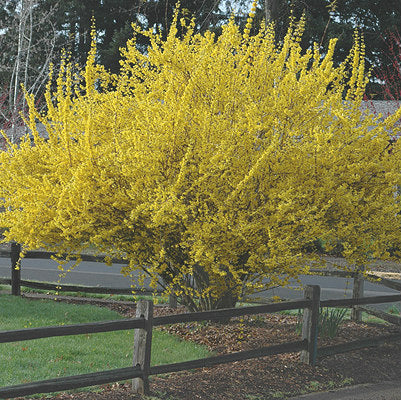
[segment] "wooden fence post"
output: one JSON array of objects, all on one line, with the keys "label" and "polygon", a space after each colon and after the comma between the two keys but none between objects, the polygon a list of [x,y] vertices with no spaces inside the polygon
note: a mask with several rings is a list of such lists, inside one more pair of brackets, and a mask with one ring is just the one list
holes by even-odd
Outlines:
[{"label": "wooden fence post", "polygon": [[305,287],[304,295],[305,299],[312,300],[312,304],[310,308],[309,307],[304,309],[302,327],[302,339],[307,339],[308,343],[307,350],[302,350],[300,356],[300,361],[309,364],[313,366],[316,364],[317,351],[318,326],[320,307],[320,286],[316,285],[309,285]]},{"label": "wooden fence post", "polygon": [[134,339],[134,350],[133,365],[141,367],[143,374],[143,378],[134,378],[132,381],[132,388],[134,393],[149,394],[149,376],[151,352],[153,318],[153,301],[139,300],[136,309],[136,318],[145,318],[145,329],[136,329]]},{"label": "wooden fence post", "polygon": [[10,256],[11,262],[11,294],[17,296],[21,296],[21,286],[20,284],[21,280],[21,276],[20,263],[18,263],[20,255],[21,249],[21,245],[12,241],[11,246]]},{"label": "wooden fence post", "polygon": [[[355,277],[354,275],[353,286],[353,293],[352,298],[359,298],[364,296],[364,279],[361,273],[362,271],[363,273],[364,267],[362,266],[357,269]],[[358,306],[353,306],[351,312],[351,320],[358,322],[362,322],[362,312],[359,308]]]}]

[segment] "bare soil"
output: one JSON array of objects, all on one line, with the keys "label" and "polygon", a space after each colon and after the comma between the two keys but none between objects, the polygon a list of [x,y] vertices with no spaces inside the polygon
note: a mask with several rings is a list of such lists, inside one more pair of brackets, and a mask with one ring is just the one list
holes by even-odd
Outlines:
[{"label": "bare soil", "polygon": [[[299,362],[299,353],[285,354],[238,362],[207,368],[151,377],[151,400],[204,400],[208,399],[221,400],[265,400],[290,397],[305,393],[336,388],[352,384],[371,383],[401,378],[401,340],[374,348],[365,349],[332,356],[320,360],[315,368]],[[160,328],[184,339],[203,344],[217,354],[222,354],[292,341],[300,339],[296,329],[298,317],[278,314],[251,316],[235,320],[225,324],[211,323],[199,323],[177,324]],[[341,326],[337,336],[333,339],[319,338],[319,346],[341,343],[364,338],[399,332],[399,328],[389,325],[346,322]],[[120,384],[116,383],[88,392],[61,393],[55,396],[46,396],[42,399],[61,400],[73,399],[82,400],[138,400],[144,398],[131,393],[129,384]],[[116,303],[107,305],[129,318],[135,315],[135,309],[131,306]],[[186,311],[182,308],[174,310],[165,307],[156,307],[155,314],[162,315]]]}]

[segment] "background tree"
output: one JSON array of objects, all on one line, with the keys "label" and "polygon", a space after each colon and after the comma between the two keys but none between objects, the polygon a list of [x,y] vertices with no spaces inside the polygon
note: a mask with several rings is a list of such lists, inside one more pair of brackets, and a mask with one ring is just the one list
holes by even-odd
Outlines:
[{"label": "background tree", "polygon": [[23,124],[20,114],[26,107],[25,98],[21,89],[22,84],[26,91],[39,98],[47,80],[48,72],[48,67],[53,58],[57,35],[51,17],[54,7],[44,12],[41,8],[40,0],[5,0],[0,15],[0,28],[3,32],[0,36],[0,44],[2,51],[0,61],[0,85],[2,89],[0,109],[0,119],[2,128],[8,130],[10,136],[13,141],[17,139],[18,128]]},{"label": "background tree", "polygon": [[[38,57],[31,55],[29,65],[33,76],[37,76],[44,64],[42,58],[44,53],[51,56],[53,46],[57,64],[62,47],[71,53],[73,60],[83,67],[90,44],[90,30],[92,16],[96,21],[98,36],[98,56],[101,63],[115,73],[119,70],[119,50],[132,35],[131,23],[135,22],[145,29],[151,28],[160,29],[164,38],[169,28],[175,1],[164,0],[147,2],[140,1],[108,0],[99,1],[95,0],[82,1],[74,0],[2,0],[2,7],[0,11],[0,26],[8,32],[0,36],[3,60],[0,66],[0,86],[12,92],[9,84],[12,71],[10,60],[16,61],[19,21],[27,20],[28,12],[22,20],[17,16],[23,11],[33,7],[34,24],[32,46]],[[322,49],[327,48],[329,38],[338,37],[337,50],[333,58],[337,65],[345,58],[352,46],[354,29],[358,27],[365,35],[368,67],[390,66],[382,36],[401,30],[401,8],[399,0],[392,0],[378,3],[372,0],[312,0],[307,2],[299,0],[268,0],[260,2],[256,15],[258,21],[264,18],[275,22],[275,34],[278,42],[282,41],[287,31],[290,13],[298,19],[304,11],[308,22],[302,41],[303,50],[309,48],[313,42],[321,43]],[[200,32],[210,29],[220,35],[222,22],[227,21],[232,10],[241,10],[235,20],[243,27],[246,23],[247,8],[250,2],[243,1],[235,2],[215,0],[185,0],[180,4],[187,15],[194,15],[196,19],[196,30]],[[149,44],[145,36],[138,36],[137,42],[144,52]],[[382,91],[373,82],[368,85],[368,92],[378,96]],[[25,38],[29,37],[29,24],[22,24],[25,28]],[[20,43],[26,48],[27,40]],[[255,31],[260,26],[256,22]]]},{"label": "background tree", "polygon": [[[63,46],[67,46],[74,60],[82,65],[86,62],[86,54],[89,50],[91,41],[90,34],[93,17],[96,22],[98,54],[100,61],[106,68],[114,72],[119,71],[120,48],[125,46],[128,39],[132,37],[132,30],[131,23],[135,22],[145,29],[154,28],[160,30],[165,37],[172,19],[175,1],[164,0],[147,2],[140,0],[128,2],[124,0],[104,0],[100,2],[96,0],[83,1],[75,0],[66,0],[59,3],[55,18],[57,22],[58,31],[62,33],[64,40]],[[219,10],[220,1],[212,0],[183,0],[180,5],[186,14],[195,16],[198,29],[204,30],[213,26],[224,17]],[[144,51],[148,44],[146,37],[142,36],[138,40],[138,45],[142,45]],[[55,0],[44,0],[44,4],[51,8],[54,4]]]},{"label": "background tree", "polygon": [[375,76],[381,84],[382,92],[381,97],[386,100],[397,100],[401,101],[401,36],[398,30],[394,32],[388,32],[386,35],[387,39],[384,41],[387,47],[387,51],[384,54],[387,60],[385,64],[376,68],[374,72]]},{"label": "background tree", "polygon": [[[264,0],[259,5],[257,12],[257,17],[260,21],[262,17],[275,23],[275,31],[278,42],[282,40],[287,31],[290,14],[297,18],[305,13],[307,23],[305,33],[302,40],[302,46],[305,50],[311,46],[313,42],[320,43],[322,49],[327,48],[330,39],[338,38],[334,60],[337,65],[346,57],[352,47],[354,30],[358,28],[365,37],[367,68],[381,68],[386,69],[391,67],[391,61],[387,56],[388,49],[386,44],[397,31],[401,31],[401,2],[397,0],[392,0],[384,2],[379,2],[371,0],[311,0],[307,2],[300,0]],[[377,82],[371,81],[367,88],[367,92],[377,98],[381,98],[382,89]],[[246,7],[246,2],[242,2],[242,7]],[[245,24],[245,17],[241,24]]]}]

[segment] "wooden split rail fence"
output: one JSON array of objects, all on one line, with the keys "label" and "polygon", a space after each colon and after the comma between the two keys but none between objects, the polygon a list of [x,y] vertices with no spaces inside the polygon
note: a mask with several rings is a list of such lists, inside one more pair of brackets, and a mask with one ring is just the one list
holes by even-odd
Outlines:
[{"label": "wooden split rail fence", "polygon": [[[366,281],[372,282],[400,292],[401,292],[401,282],[374,275],[374,273],[370,273],[364,274],[364,268],[362,267],[355,271],[329,270],[310,270],[311,274],[326,276],[333,276],[343,278],[353,278],[353,285],[352,298],[356,299],[364,297],[364,285]],[[353,305],[351,312],[351,320],[359,322],[362,321],[362,311],[378,317],[393,324],[401,326],[401,317],[375,309],[361,305]]]},{"label": "wooden split rail fence", "polygon": [[[338,345],[317,348],[319,308],[324,307],[351,307],[359,305],[385,303],[401,301],[401,294],[396,295],[328,300],[320,300],[320,286],[306,286],[304,298],[299,300],[246,307],[193,313],[188,313],[157,317],[153,318],[153,302],[141,300],[137,303],[136,318],[132,319],[63,326],[37,328],[9,331],[0,331],[0,343],[13,342],[51,337],[135,329],[134,344],[134,361],[132,367],[123,368],[80,375],[64,377],[0,388],[0,398],[11,398],[41,393],[46,393],[90,386],[130,379],[133,379],[133,392],[149,394],[149,376],[180,371],[213,366],[219,364],[285,353],[300,352],[300,361],[314,365],[319,357],[345,352],[361,348],[375,346],[382,343],[401,339],[401,333],[360,340]],[[154,327],[171,324],[208,320],[225,320],[229,318],[250,315],[269,313],[297,309],[304,309],[301,340],[283,343],[276,345],[189,361],[164,365],[150,366],[150,360],[152,345],[152,331]]]},{"label": "wooden split rail fence", "polygon": [[[163,294],[162,290],[147,289],[141,288],[115,288],[95,286],[86,286],[66,284],[58,284],[21,279],[21,262],[20,258],[21,246],[16,243],[11,243],[10,250],[0,250],[0,257],[6,258],[10,258],[11,264],[11,278],[0,278],[0,284],[4,284],[11,285],[11,295],[21,296],[21,287],[26,287],[43,290],[51,290],[59,292],[75,292],[99,294],[113,294],[132,295],[133,293],[146,294]],[[43,251],[30,251],[25,253],[24,259],[50,259],[57,254]],[[68,260],[75,261],[78,257],[83,261],[95,262],[100,263],[104,263],[104,257],[91,255],[81,254],[83,255],[72,255]],[[128,261],[121,259],[111,259],[112,264],[126,264]],[[169,302],[171,306],[176,306],[177,302],[174,296],[170,296]]]}]

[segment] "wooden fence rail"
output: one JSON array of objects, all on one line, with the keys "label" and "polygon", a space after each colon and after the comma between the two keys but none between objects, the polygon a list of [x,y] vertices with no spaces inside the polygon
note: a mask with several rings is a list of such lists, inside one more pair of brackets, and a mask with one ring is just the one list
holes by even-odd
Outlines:
[{"label": "wooden fence rail", "polygon": [[[27,287],[35,289],[50,290],[60,292],[76,292],[98,294],[111,294],[132,295],[133,293],[144,294],[160,294],[164,293],[163,290],[155,290],[151,289],[139,288],[115,288],[95,286],[86,286],[66,284],[57,284],[41,282],[40,281],[24,280],[20,279],[18,287]],[[0,278],[0,284],[4,284],[11,285],[12,281],[11,279],[4,278]]]},{"label": "wooden fence rail", "polygon": [[131,379],[143,376],[142,369],[138,366],[124,368],[79,375],[65,377],[39,381],[18,385],[0,388],[0,399],[6,399],[23,396],[27,396],[40,393],[48,393],[98,385],[124,380]]},{"label": "wooden fence rail", "polygon": [[45,338],[60,336],[65,336],[82,334],[86,334],[115,331],[133,329],[145,329],[145,321],[142,317],[138,319],[128,319],[79,324],[45,327],[24,329],[20,330],[0,331],[0,343],[24,341]]},{"label": "wooden fence rail", "polygon": [[311,300],[303,299],[299,300],[293,300],[284,302],[267,304],[256,306],[243,307],[199,312],[179,314],[163,316],[154,318],[153,323],[154,326],[168,325],[168,324],[192,322],[206,320],[224,320],[228,318],[237,317],[247,315],[253,315],[267,313],[271,313],[281,311],[302,309],[309,306],[312,304]]},{"label": "wooden fence rail", "polygon": [[319,349],[317,356],[318,358],[322,358],[333,355],[352,351],[364,348],[375,347],[381,344],[386,344],[393,341],[401,341],[401,333],[397,334],[386,335],[358,340],[341,344],[323,347]]},{"label": "wooden fence rail", "polygon": [[322,300],[320,303],[321,307],[352,307],[356,305],[373,304],[391,303],[401,301],[401,293],[396,295],[390,295],[378,296],[364,297],[358,298],[334,299]]},{"label": "wooden fence rail", "polygon": [[[56,336],[73,335],[85,333],[107,332],[126,329],[136,329],[134,339],[134,362],[132,367],[59,378],[0,388],[0,399],[78,388],[129,379],[133,379],[133,391],[145,394],[149,392],[149,376],[159,374],[212,366],[219,364],[291,352],[300,352],[301,361],[314,365],[318,358],[366,347],[375,346],[382,343],[401,339],[401,333],[397,334],[360,340],[338,345],[317,348],[319,308],[328,306],[341,307],[352,307],[359,304],[373,304],[400,301],[401,295],[382,296],[354,299],[326,300],[320,301],[320,286],[306,286],[304,299],[256,306],[163,316],[153,318],[153,302],[142,300],[138,302],[136,318],[132,319],[40,328],[35,328],[19,330],[0,332],[0,343],[21,341]],[[247,315],[269,313],[293,309],[304,309],[302,336],[301,340],[245,351],[178,363],[150,367],[152,327],[170,324],[203,320],[216,320]]]},{"label": "wooden fence rail", "polygon": [[282,344],[269,346],[251,350],[243,351],[211,357],[178,363],[155,366],[150,368],[150,375],[162,374],[165,373],[176,372],[198,368],[210,367],[215,365],[240,361],[274,355],[295,352],[307,349],[307,342],[305,339],[300,341],[288,342]]}]

